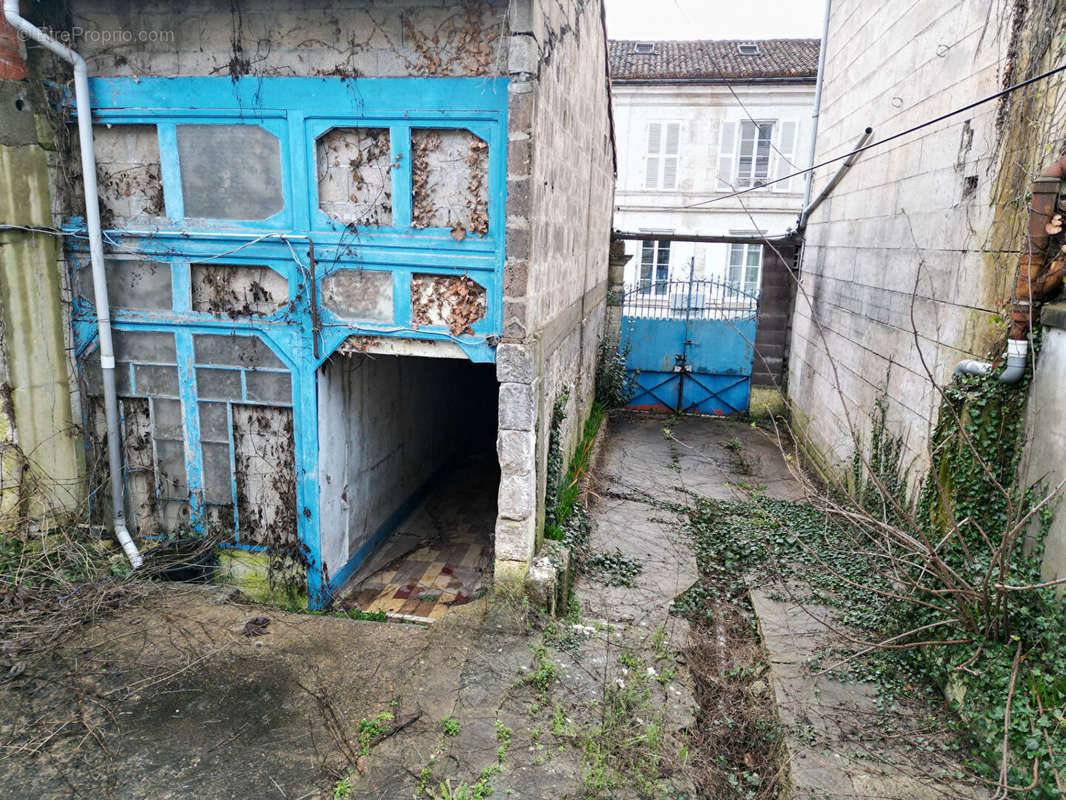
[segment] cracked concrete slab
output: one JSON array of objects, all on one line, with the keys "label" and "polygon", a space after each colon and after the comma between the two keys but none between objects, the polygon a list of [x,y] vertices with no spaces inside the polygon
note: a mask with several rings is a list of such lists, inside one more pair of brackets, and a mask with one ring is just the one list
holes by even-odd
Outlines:
[{"label": "cracked concrete slab", "polygon": [[[515,599],[485,598],[457,608],[430,628],[298,614],[232,602],[216,589],[161,584],[142,603],[116,610],[0,688],[0,798],[247,798],[330,799],[335,780],[349,774],[353,798],[410,797],[439,789],[440,782],[469,786],[487,774],[498,797],[520,798],[582,796],[588,763],[582,740],[597,729],[607,688],[644,678],[650,708],[662,714],[666,746],[681,747],[683,731],[696,719],[692,680],[681,652],[689,638],[688,622],[668,614],[669,602],[697,579],[695,556],[679,533],[671,508],[633,500],[636,496],[680,503],[694,492],[736,498],[742,483],[758,483],[774,496],[797,497],[785,463],[764,433],[741,422],[622,414],[612,417],[589,497],[593,549],[628,553],[643,565],[632,587],[607,586],[582,576],[577,582],[578,616],[550,622]],[[818,729],[822,746],[795,751],[796,798],[803,786],[830,787],[830,796],[926,797],[921,786],[888,774],[863,739],[847,752],[834,743],[854,740],[848,721],[830,723],[841,708],[872,714],[870,691],[813,679],[804,671],[804,658],[826,644],[813,621],[757,592],[781,715]],[[670,797],[696,797],[692,776],[674,765],[659,777]],[[361,745],[360,723],[384,712],[393,715],[387,733]],[[241,636],[244,623],[253,616],[269,616],[266,636]],[[551,663],[554,678],[542,689],[530,682],[543,658]],[[623,652],[652,672],[642,677],[619,659]],[[632,785],[613,789],[614,797],[637,797]],[[732,440],[737,439],[749,460],[738,462]],[[459,727],[451,737],[441,727],[446,718]]]},{"label": "cracked concrete slab", "polygon": [[833,609],[815,605],[799,605],[766,588],[752,588],[751,596],[768,656],[779,715],[785,726],[791,763],[792,795],[796,800],[844,798],[890,798],[926,800],[937,798],[983,798],[989,795],[980,787],[954,778],[960,764],[936,756],[932,745],[952,739],[941,711],[929,708],[916,699],[901,698],[889,710],[879,705],[877,687],[872,683],[845,682],[811,672],[807,665],[826,652],[850,648],[845,641],[826,626],[840,627]]}]

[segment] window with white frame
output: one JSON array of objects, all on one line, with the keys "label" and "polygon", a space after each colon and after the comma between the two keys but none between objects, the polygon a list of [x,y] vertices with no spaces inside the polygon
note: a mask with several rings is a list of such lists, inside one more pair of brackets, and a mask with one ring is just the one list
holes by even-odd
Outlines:
[{"label": "window with white frame", "polygon": [[641,255],[639,267],[639,285],[641,293],[661,295],[666,293],[669,273],[670,242],[666,240],[642,240]]},{"label": "window with white frame", "polygon": [[[795,154],[798,138],[798,123],[792,120],[776,121],[746,120],[721,122],[719,140],[718,175],[718,188],[722,190],[737,190],[761,187],[770,181],[782,179],[796,171]],[[791,191],[794,179],[790,178],[773,184],[769,188],[775,191]]]},{"label": "window with white frame", "polygon": [[671,190],[677,187],[680,133],[680,123],[672,122],[653,122],[648,124],[645,160],[645,188]]},{"label": "window with white frame", "polygon": [[762,246],[755,244],[734,244],[730,245],[727,275],[727,282],[733,287],[749,293],[758,294],[760,287],[760,275],[762,259]]},{"label": "window with white frame", "polygon": [[736,179],[737,188],[760,187],[769,180],[774,122],[754,122],[750,120],[740,121]]}]

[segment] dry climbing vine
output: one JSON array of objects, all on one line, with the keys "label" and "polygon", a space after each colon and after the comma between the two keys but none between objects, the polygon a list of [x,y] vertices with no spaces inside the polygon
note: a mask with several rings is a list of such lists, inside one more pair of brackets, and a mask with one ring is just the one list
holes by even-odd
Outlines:
[{"label": "dry climbing vine", "polygon": [[411,282],[411,322],[414,327],[433,325],[443,321],[453,336],[473,333],[472,324],[485,316],[487,306],[486,289],[472,279],[464,276],[415,276]]},{"label": "dry climbing vine", "polygon": [[[406,64],[413,74],[432,76],[467,75],[490,75],[497,56],[497,47],[500,36],[499,27],[494,18],[493,8],[489,3],[466,1],[461,11],[448,17],[431,34],[417,30],[410,14],[406,12],[401,14],[401,25],[405,39],[413,50],[413,57],[404,55]],[[485,19],[494,20],[485,25]]]}]

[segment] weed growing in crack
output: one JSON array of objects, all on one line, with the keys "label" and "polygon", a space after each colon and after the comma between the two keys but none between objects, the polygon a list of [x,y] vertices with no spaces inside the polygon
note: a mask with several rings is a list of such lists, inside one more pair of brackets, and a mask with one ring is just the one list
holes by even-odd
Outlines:
[{"label": "weed growing in crack", "polygon": [[557,679],[557,668],[555,663],[546,656],[544,645],[536,645],[533,650],[536,666],[534,670],[524,678],[523,682],[532,686],[542,692],[547,692]]},{"label": "weed growing in crack", "polygon": [[350,797],[353,790],[352,782],[349,776],[337,781],[333,788],[333,800],[345,800]]},{"label": "weed growing in crack", "polygon": [[659,658],[667,658],[669,653],[667,642],[666,624],[660,624],[656,629],[652,637],[651,642],[652,648],[655,654]]},{"label": "weed growing in crack", "polygon": [[731,453],[732,470],[738,474],[747,475],[752,475],[754,470],[753,466],[746,453],[740,440],[735,436],[720,445]]},{"label": "weed growing in crack", "polygon": [[497,720],[495,724],[497,739],[500,743],[497,749],[497,761],[502,764],[509,749],[513,735],[513,730]]},{"label": "weed growing in crack", "polygon": [[676,766],[668,756],[663,732],[665,728],[665,713],[660,702],[653,698],[648,674],[640,660],[631,653],[623,652],[619,662],[632,665],[624,674],[605,686],[599,723],[570,734],[559,709],[553,719],[553,732],[558,737],[570,735],[582,753],[584,765],[584,792],[586,797],[613,797],[623,787],[635,790],[641,798],[666,797],[668,776]]},{"label": "weed growing in crack", "polygon": [[492,788],[486,777],[480,779],[471,785],[464,781],[453,787],[449,779],[441,782],[438,791],[431,795],[434,800],[482,800],[492,794]]},{"label": "weed growing in crack", "polygon": [[[497,741],[500,743],[496,751],[496,760],[480,771],[476,781],[472,783],[463,781],[453,786],[450,779],[440,782],[436,791],[430,787],[433,777],[432,765],[442,751],[444,741],[431,758],[430,765],[422,769],[419,775],[419,782],[414,796],[415,800],[426,797],[436,800],[481,800],[492,795],[494,791],[492,780],[502,769],[514,732],[497,719],[495,726]],[[441,729],[443,737],[456,736],[459,732],[459,722],[449,717],[442,720]],[[448,726],[449,721],[455,726]]]},{"label": "weed growing in crack", "polygon": [[[604,410],[600,404],[594,403],[584,424],[581,436],[567,470],[563,472],[564,463],[561,442],[561,428],[566,416],[565,408],[569,395],[564,392],[554,404],[549,436],[547,473],[548,481],[545,498],[546,513],[545,526],[545,538],[553,540],[567,540],[567,524],[578,509],[584,510],[579,501],[596,436],[603,420]],[[570,532],[571,537],[582,535],[582,526],[588,524],[587,512]]]},{"label": "weed growing in crack", "polygon": [[394,718],[393,714],[386,712],[382,712],[371,719],[364,719],[359,722],[357,729],[358,754],[364,756],[369,754],[373,740],[389,732]]}]

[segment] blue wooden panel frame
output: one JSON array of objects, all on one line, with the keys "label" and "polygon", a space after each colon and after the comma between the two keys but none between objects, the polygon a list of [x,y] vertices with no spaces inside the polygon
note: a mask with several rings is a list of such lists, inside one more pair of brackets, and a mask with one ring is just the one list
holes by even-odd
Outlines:
[{"label": "blue wooden panel frame", "polygon": [[[194,335],[207,333],[258,337],[286,366],[291,377],[296,469],[297,527],[308,558],[308,590],[312,607],[321,607],[331,592],[322,569],[319,522],[317,370],[344,339],[353,334],[456,342],[472,361],[491,362],[496,356],[490,339],[501,330],[506,191],[507,79],[459,78],[347,79],[337,78],[216,78],[92,79],[90,85],[95,123],[156,125],[166,218],[152,227],[109,230],[105,239],[113,253],[170,264],[173,302],[169,312],[112,308],[113,327],[120,331],[167,331],[175,334],[190,494],[190,524],[201,531],[206,521]],[[284,209],[267,220],[186,220],[177,145],[178,124],[237,124],[261,126],[279,140]],[[444,229],[411,228],[411,128],[467,128],[489,144],[489,230],[485,236],[470,235],[458,242]],[[393,225],[386,227],[344,228],[319,212],[313,145],[319,131],[340,126],[389,127],[393,160]],[[289,303],[271,315],[233,320],[192,311],[190,263],[270,266],[289,282]],[[317,289],[330,269],[378,269],[393,272],[394,323],[342,320],[319,306],[321,334],[316,356],[310,300],[309,245],[314,244]],[[414,273],[469,276],[487,289],[487,316],[473,325],[473,334],[457,336],[440,327],[410,328],[410,280]],[[76,353],[84,357],[97,343],[93,307],[75,296],[72,315]],[[71,271],[89,261],[84,238],[67,238]],[[349,574],[367,553],[359,551],[333,578]],[[80,234],[85,222],[72,218],[65,230]],[[233,457],[231,406],[228,402],[231,462]]]}]

